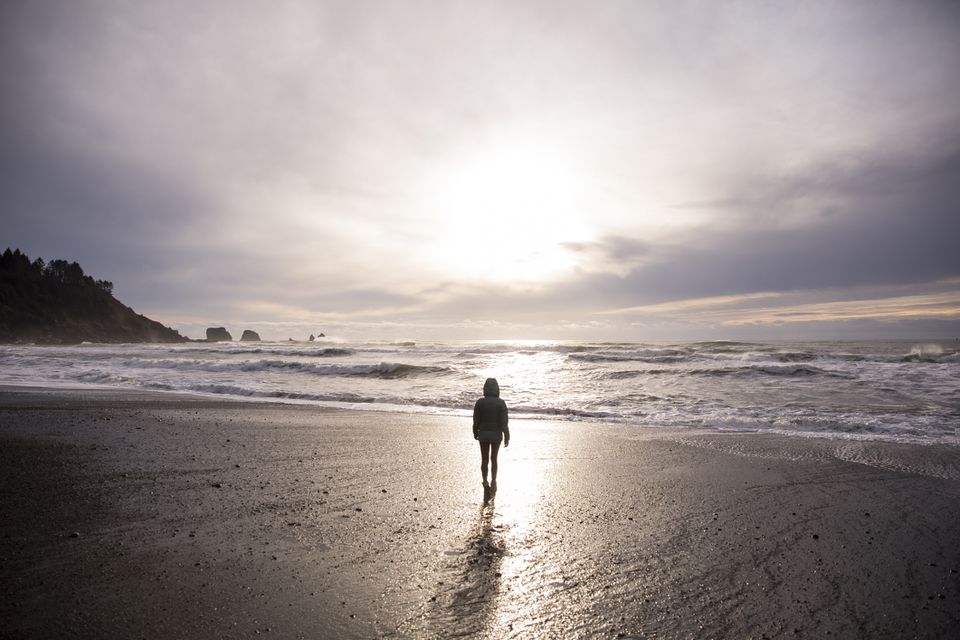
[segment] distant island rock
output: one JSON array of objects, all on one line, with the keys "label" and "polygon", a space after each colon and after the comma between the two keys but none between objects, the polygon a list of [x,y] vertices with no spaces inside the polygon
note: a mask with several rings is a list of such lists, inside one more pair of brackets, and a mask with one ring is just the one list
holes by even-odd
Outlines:
[{"label": "distant island rock", "polygon": [[206,329],[206,340],[209,342],[232,341],[233,339],[231,334],[223,327],[211,327]]},{"label": "distant island rock", "polygon": [[240,339],[242,341],[262,341],[258,333],[254,331],[250,330],[244,330]]},{"label": "distant island rock", "polygon": [[113,284],[105,280],[96,280],[85,274],[79,263],[53,259],[48,263],[39,257],[33,261],[18,249],[13,251],[8,248],[0,257],[0,343],[73,344],[84,342],[129,343],[143,342],[160,343],[188,342],[188,338],[169,328],[136,312],[112,297]]}]

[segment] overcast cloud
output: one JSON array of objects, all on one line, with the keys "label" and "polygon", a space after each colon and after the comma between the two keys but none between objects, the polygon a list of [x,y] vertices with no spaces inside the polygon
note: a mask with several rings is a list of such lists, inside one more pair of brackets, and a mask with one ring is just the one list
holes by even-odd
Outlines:
[{"label": "overcast cloud", "polygon": [[954,2],[307,2],[77,2],[4,2],[0,11],[0,241],[37,257],[77,259],[93,276],[114,281],[117,296],[135,309],[198,338],[208,324],[257,329],[273,339],[316,329],[343,336],[628,338],[954,336],[960,333],[960,82],[960,5]]}]

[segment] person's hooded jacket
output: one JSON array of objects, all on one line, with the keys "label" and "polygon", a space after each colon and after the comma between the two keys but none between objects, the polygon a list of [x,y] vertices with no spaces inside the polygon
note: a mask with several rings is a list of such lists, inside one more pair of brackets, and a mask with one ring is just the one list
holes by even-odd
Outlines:
[{"label": "person's hooded jacket", "polygon": [[[506,404],[499,396],[499,386],[496,378],[488,378],[485,382],[483,390],[484,397],[477,400],[473,414],[473,432],[475,439],[480,439],[480,431],[484,432],[488,435],[496,434],[495,441],[500,442],[500,433],[509,443],[510,435],[508,425],[508,412]],[[485,441],[494,440],[484,438]]]}]

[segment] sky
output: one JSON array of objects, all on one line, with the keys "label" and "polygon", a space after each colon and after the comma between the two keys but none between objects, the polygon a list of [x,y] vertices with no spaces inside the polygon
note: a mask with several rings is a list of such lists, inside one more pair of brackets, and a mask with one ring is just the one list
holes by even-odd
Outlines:
[{"label": "sky", "polygon": [[960,333],[960,4],[952,1],[732,2],[579,1],[194,1],[4,0],[0,16],[0,243],[43,258],[76,260],[92,276],[113,281],[117,299],[193,338],[210,326],[256,330],[266,339],[304,338],[310,332],[348,339],[511,339],[634,340],[955,338]]}]

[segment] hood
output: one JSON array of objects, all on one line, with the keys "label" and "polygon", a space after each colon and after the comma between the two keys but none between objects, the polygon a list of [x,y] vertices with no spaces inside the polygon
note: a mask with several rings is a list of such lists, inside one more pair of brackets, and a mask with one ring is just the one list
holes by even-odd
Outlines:
[{"label": "hood", "polygon": [[499,397],[500,389],[497,380],[494,378],[489,378],[485,381],[483,389],[483,393],[485,397]]}]

